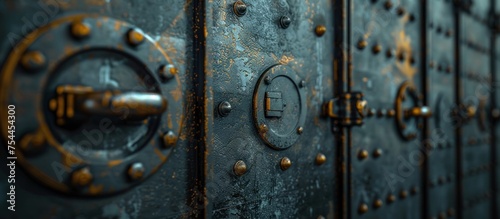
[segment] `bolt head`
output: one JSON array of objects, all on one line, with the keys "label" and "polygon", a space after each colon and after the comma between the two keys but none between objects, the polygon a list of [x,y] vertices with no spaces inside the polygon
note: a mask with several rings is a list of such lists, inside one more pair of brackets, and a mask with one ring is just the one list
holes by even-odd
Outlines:
[{"label": "bolt head", "polygon": [[404,199],[405,198],[407,197],[408,193],[406,190],[402,190],[400,193],[400,198]]},{"label": "bolt head", "polygon": [[382,46],[379,44],[377,44],[373,46],[372,51],[374,54],[377,54],[381,52],[382,50]]},{"label": "bolt head", "polygon": [[383,203],[382,200],[379,199],[375,200],[375,201],[373,205],[375,208],[379,208],[382,207]]},{"label": "bolt head", "polygon": [[323,25],[318,25],[317,27],[316,25],[315,32],[318,37],[324,36],[323,35],[325,34],[327,30],[325,26]]},{"label": "bolt head", "polygon": [[283,171],[288,169],[290,168],[292,164],[291,160],[287,157],[283,157],[285,158],[282,158],[280,162],[280,166]]},{"label": "bolt head", "polygon": [[358,49],[362,50],[363,49],[368,45],[367,41],[362,39],[360,40],[359,40],[357,45]]},{"label": "bolt head", "polygon": [[282,16],[280,19],[280,27],[284,29],[286,29],[290,26],[291,22],[291,19],[290,18],[286,16]]},{"label": "bolt head", "polygon": [[145,168],[143,164],[139,162],[137,163],[133,163],[128,169],[127,173],[131,180],[138,180],[142,178],[143,178],[145,172]]},{"label": "bolt head", "polygon": [[306,86],[306,81],[305,80],[301,80],[299,84],[300,87],[303,88]]},{"label": "bolt head", "polygon": [[233,171],[236,176],[240,176],[244,175],[247,171],[247,167],[244,161],[240,160],[238,161],[237,161],[233,167]]},{"label": "bolt head", "polygon": [[175,145],[178,139],[178,138],[173,131],[168,131],[167,133],[163,135],[163,145],[165,148],[169,148]]},{"label": "bolt head", "polygon": [[128,31],[127,36],[127,41],[130,45],[135,46],[137,46],[144,42],[145,38],[143,34],[143,33],[138,30],[134,29],[132,29]]},{"label": "bolt head", "polygon": [[362,214],[367,212],[368,210],[368,205],[367,205],[363,203],[363,204],[360,205],[358,209],[358,212]]},{"label": "bolt head", "polygon": [[380,149],[376,149],[373,154],[374,157],[376,158],[380,157],[383,153],[384,152]]},{"label": "bolt head", "polygon": [[90,185],[93,179],[93,177],[88,167],[85,167],[74,171],[71,175],[71,184],[76,187],[84,187]]},{"label": "bolt head", "polygon": [[316,157],[315,162],[317,165],[321,165],[325,163],[326,161],[326,156],[324,154],[320,153],[318,153]]},{"label": "bolt head", "polygon": [[362,151],[359,151],[358,156],[358,158],[362,160],[362,159],[366,159],[368,156],[368,151],[364,150],[360,150]]},{"label": "bolt head", "polygon": [[79,22],[74,22],[71,24],[70,31],[72,36],[78,39],[81,39],[89,36],[91,32],[91,28],[89,24],[83,22],[77,21]]},{"label": "bolt head", "polygon": [[39,51],[27,51],[21,58],[21,63],[24,69],[28,70],[29,71],[34,71],[42,69],[46,64],[46,59],[44,55]]},{"label": "bolt head", "polygon": [[395,201],[396,201],[396,196],[391,194],[391,195],[388,196],[387,199],[388,202],[391,203]]},{"label": "bolt head", "polygon": [[168,65],[161,65],[158,70],[158,73],[161,79],[165,82],[170,80],[173,79],[178,72],[177,68],[170,64],[166,64]]},{"label": "bolt head", "polygon": [[218,111],[220,115],[224,117],[228,115],[230,115],[228,114],[232,111],[232,107],[231,105],[228,101],[224,101],[220,103],[218,107]]},{"label": "bolt head", "polygon": [[236,1],[233,5],[233,11],[236,15],[240,17],[246,14],[247,10],[247,6],[244,2],[240,1]]},{"label": "bolt head", "polygon": [[304,130],[304,128],[300,126],[300,127],[297,128],[297,132],[298,134],[302,134]]}]

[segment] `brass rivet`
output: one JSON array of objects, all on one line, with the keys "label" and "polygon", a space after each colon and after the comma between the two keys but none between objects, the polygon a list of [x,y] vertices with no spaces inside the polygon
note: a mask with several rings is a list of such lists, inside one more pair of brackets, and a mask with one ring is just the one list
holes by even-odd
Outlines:
[{"label": "brass rivet", "polygon": [[387,201],[388,203],[392,203],[392,202],[396,201],[396,196],[395,196],[391,194],[387,197]]},{"label": "brass rivet", "polygon": [[168,131],[167,133],[163,135],[163,145],[166,149],[167,148],[174,146],[176,143],[178,138],[177,137],[173,131]]},{"label": "brass rivet", "polygon": [[411,191],[412,194],[414,195],[418,194],[419,190],[417,186],[414,186]]},{"label": "brass rivet", "polygon": [[282,170],[286,170],[291,167],[292,163],[290,159],[287,157],[283,157],[280,162],[280,166]]},{"label": "brass rivet", "polygon": [[267,133],[268,129],[268,126],[265,124],[261,124],[259,127],[259,132],[262,133]]},{"label": "brass rivet", "polygon": [[368,152],[365,150],[360,150],[358,154],[358,158],[361,159],[366,159],[368,156]]},{"label": "brass rivet", "polygon": [[359,213],[360,213],[362,214],[367,212],[368,211],[368,207],[367,205],[363,203],[363,204],[360,205],[358,209]]},{"label": "brass rivet", "polygon": [[401,199],[405,199],[407,197],[408,193],[406,190],[402,190],[400,193],[400,197]]},{"label": "brass rivet", "polygon": [[129,177],[133,180],[137,180],[141,179],[144,175],[145,169],[144,165],[141,163],[134,163],[129,167],[127,172]]},{"label": "brass rivet", "polygon": [[165,82],[170,80],[175,77],[175,76],[178,72],[177,68],[170,64],[166,65],[161,65],[158,70],[158,73],[161,79]]},{"label": "brass rivet", "polygon": [[27,70],[31,71],[40,69],[45,66],[46,62],[46,58],[45,57],[41,52],[37,51],[29,51],[22,56],[21,61],[22,66]]},{"label": "brass rivet", "polygon": [[372,51],[374,54],[377,54],[381,52],[382,48],[382,46],[378,44],[377,44],[373,46]]},{"label": "brass rivet", "polygon": [[368,42],[362,39],[360,40],[359,40],[357,45],[358,49],[362,50],[363,49],[367,46],[368,43],[366,43]]},{"label": "brass rivet", "polygon": [[383,153],[384,152],[380,149],[376,149],[373,153],[373,156],[376,158],[380,157]]},{"label": "brass rivet", "polygon": [[302,134],[304,130],[303,127],[298,127],[297,129],[297,133],[300,134]]},{"label": "brass rivet", "polygon": [[373,206],[376,208],[378,208],[382,207],[383,203],[382,200],[378,199],[374,202]]},{"label": "brass rivet", "polygon": [[379,109],[377,113],[378,118],[379,117],[382,117],[386,115],[387,114],[387,110],[383,109]]},{"label": "brass rivet", "polygon": [[144,35],[140,32],[136,30],[132,29],[133,30],[128,31],[127,36],[128,43],[133,46],[137,46],[144,42]]},{"label": "brass rivet", "polygon": [[233,5],[233,11],[236,15],[240,17],[246,14],[247,8],[246,4],[244,2],[240,1],[236,1]]},{"label": "brass rivet", "polygon": [[91,27],[87,24],[83,22],[75,22],[71,24],[71,28],[70,28],[72,36],[76,38],[83,38],[89,36],[91,32]]},{"label": "brass rivet", "polygon": [[316,157],[315,162],[317,165],[321,165],[325,163],[326,161],[326,156],[324,154],[320,153],[318,153]]},{"label": "brass rivet", "polygon": [[395,115],[395,110],[393,109],[389,109],[387,112],[387,116],[390,117],[394,117]]},{"label": "brass rivet", "polygon": [[318,37],[324,36],[323,35],[325,34],[327,30],[325,26],[323,25],[318,25],[317,27],[316,25],[315,32]]},{"label": "brass rivet", "polygon": [[241,176],[246,173],[247,169],[247,167],[244,161],[240,160],[238,161],[237,161],[233,167],[233,171],[236,176]]},{"label": "brass rivet", "polygon": [[85,167],[74,171],[71,175],[71,184],[76,187],[82,187],[87,186],[92,182],[93,178],[93,177],[88,167]]}]

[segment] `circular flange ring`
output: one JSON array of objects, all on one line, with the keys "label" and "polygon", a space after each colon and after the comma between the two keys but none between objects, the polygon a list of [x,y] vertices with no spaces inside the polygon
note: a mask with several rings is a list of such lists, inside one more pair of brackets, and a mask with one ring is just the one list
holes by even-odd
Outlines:
[{"label": "circular flange ring", "polygon": [[[2,68],[1,76],[0,99],[3,105],[0,111],[0,115],[7,115],[7,105],[16,105],[16,155],[20,163],[28,173],[50,187],[65,193],[92,196],[110,194],[125,190],[141,182],[158,170],[167,159],[180,133],[183,117],[183,102],[181,82],[176,68],[171,67],[168,74],[158,73],[166,66],[172,66],[172,61],[158,43],[139,29],[125,22],[106,17],[87,15],[74,15],[55,20],[31,33],[14,48]],[[94,57],[93,53],[117,54],[120,60],[132,63],[137,73],[133,78],[120,77],[127,83],[118,89],[134,90],[135,79],[140,80],[140,88],[153,87],[148,92],[162,96],[168,104],[166,111],[143,121],[148,123],[143,130],[142,139],[129,141],[130,145],[143,145],[121,156],[101,156],[103,150],[91,150],[90,155],[85,156],[78,151],[79,142],[73,144],[66,138],[61,138],[60,128],[55,123],[46,97],[55,94],[53,79],[59,77],[61,66],[67,65],[69,59],[81,64]],[[7,139],[7,121],[1,120],[2,136]],[[105,74],[100,72],[88,72],[89,76],[94,74],[100,81]],[[104,123],[97,126],[105,128],[122,124]],[[93,87],[95,83],[81,81],[83,87]],[[102,141],[110,141],[101,135],[92,139],[104,139],[96,146],[102,146]],[[85,130],[92,134],[103,129]],[[80,137],[83,133],[72,133]],[[70,74],[74,71],[67,71],[63,74]],[[35,57],[25,58],[29,54]],[[36,65],[43,61],[45,65]],[[68,84],[73,86],[76,80]]]},{"label": "circular flange ring", "polygon": [[282,65],[277,65],[270,68],[261,75],[254,92],[253,103],[253,110],[254,122],[260,136],[268,146],[274,149],[280,150],[288,148],[294,144],[303,132],[307,113],[305,87],[305,82],[293,69],[288,66]]}]

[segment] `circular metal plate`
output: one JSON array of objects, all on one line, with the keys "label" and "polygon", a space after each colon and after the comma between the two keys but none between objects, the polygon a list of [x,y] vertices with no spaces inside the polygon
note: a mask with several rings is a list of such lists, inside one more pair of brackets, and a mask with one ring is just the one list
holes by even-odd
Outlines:
[{"label": "circular metal plate", "polygon": [[[0,102],[16,106],[16,141],[23,150],[16,154],[20,162],[29,173],[49,186],[61,191],[83,195],[94,195],[109,194],[122,191],[144,180],[155,172],[167,159],[180,132],[183,118],[183,99],[180,79],[174,70],[167,80],[157,73],[162,66],[171,66],[171,60],[157,42],[130,24],[107,17],[77,15],[56,20],[30,34],[19,44],[13,50],[2,69]],[[86,117],[80,126],[72,125],[62,126],[58,124],[52,101],[58,103],[56,88],[62,85],[90,88],[94,90],[112,90],[146,92],[162,96],[168,104],[166,111],[161,114],[147,117],[137,122],[130,122],[122,120],[112,120],[107,117]],[[33,51],[44,59],[32,59],[46,62],[46,65],[33,65],[23,59]],[[0,115],[6,115],[6,107],[2,107]],[[1,129],[5,134],[7,125],[3,125]],[[168,139],[169,145],[164,145],[164,139]]]},{"label": "circular metal plate", "polygon": [[305,83],[292,68],[282,65],[277,65],[267,70],[261,77],[258,82],[254,92],[253,103],[253,114],[256,127],[262,139],[271,147],[275,149],[285,149],[290,147],[296,142],[303,131],[306,116]]}]

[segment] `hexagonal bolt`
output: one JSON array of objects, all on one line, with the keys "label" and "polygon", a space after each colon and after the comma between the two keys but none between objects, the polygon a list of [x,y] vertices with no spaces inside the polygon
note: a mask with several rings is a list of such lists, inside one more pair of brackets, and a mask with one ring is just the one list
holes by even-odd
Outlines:
[{"label": "hexagonal bolt", "polygon": [[280,168],[284,171],[290,168],[292,164],[291,160],[287,157],[283,157],[280,162]]},{"label": "hexagonal bolt", "polygon": [[247,6],[244,2],[240,1],[236,1],[233,5],[233,12],[239,17],[240,17],[246,14],[247,10]]},{"label": "hexagonal bolt", "polygon": [[177,68],[170,64],[166,64],[168,65],[161,65],[158,69],[158,74],[163,81],[165,82],[170,80],[173,79],[178,72]]},{"label": "hexagonal bolt", "polygon": [[316,166],[317,165],[321,165],[325,163],[326,161],[326,156],[324,154],[320,153],[318,153],[315,159]]},{"label": "hexagonal bolt", "polygon": [[144,37],[143,33],[138,30],[134,29],[132,29],[127,32],[127,41],[130,45],[135,46],[137,46],[144,42],[145,37]]},{"label": "hexagonal bolt", "polygon": [[45,56],[39,51],[27,51],[21,58],[21,64],[23,68],[29,71],[32,71],[39,70],[46,66],[46,61],[47,63]]},{"label": "hexagonal bolt", "polygon": [[238,161],[237,161],[233,167],[233,171],[236,176],[240,176],[244,175],[247,171],[247,167],[244,161],[240,160]]},{"label": "hexagonal bolt", "polygon": [[138,162],[130,165],[127,171],[128,177],[132,180],[138,180],[144,177],[145,172],[145,168],[143,164],[139,162]]},{"label": "hexagonal bolt", "polygon": [[286,29],[290,26],[291,22],[291,18],[290,18],[287,16],[282,16],[279,21],[280,27],[284,29]]},{"label": "hexagonal bolt", "polygon": [[74,171],[73,172],[71,175],[71,184],[75,187],[84,187],[90,185],[93,179],[93,176],[90,171],[88,167],[84,167]]},{"label": "hexagonal bolt", "polygon": [[176,143],[178,139],[178,138],[173,131],[169,131],[162,136],[163,141],[163,145],[165,148],[169,148],[174,146]]},{"label": "hexagonal bolt", "polygon": [[323,25],[320,25],[316,26],[315,30],[315,34],[319,37],[323,36],[326,32],[327,30],[325,26]]},{"label": "hexagonal bolt", "polygon": [[75,22],[74,21],[71,25],[70,30],[71,35],[76,38],[79,39],[87,37],[91,34],[91,28],[89,24],[79,21]]},{"label": "hexagonal bolt", "polygon": [[225,101],[221,102],[218,106],[218,112],[220,116],[224,117],[228,115],[230,115],[228,114],[232,111],[232,107],[231,105],[228,101]]}]

